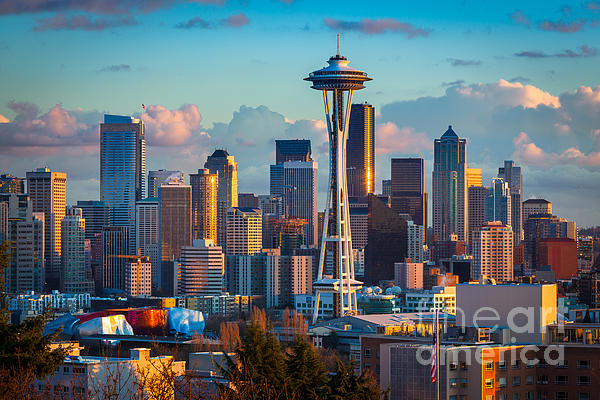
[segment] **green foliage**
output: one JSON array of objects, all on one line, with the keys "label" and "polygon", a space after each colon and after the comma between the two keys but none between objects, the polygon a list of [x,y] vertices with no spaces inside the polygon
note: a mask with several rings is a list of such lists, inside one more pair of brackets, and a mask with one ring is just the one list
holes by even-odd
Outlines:
[{"label": "green foliage", "polygon": [[304,336],[297,336],[288,352],[286,359],[286,370],[289,389],[298,399],[319,399],[326,398],[329,391],[327,384],[327,372],[323,362],[315,350],[311,343],[308,342]]},{"label": "green foliage", "polygon": [[355,367],[354,363],[345,363],[338,360],[335,373],[331,377],[329,381],[329,386],[331,390],[330,400],[379,400],[381,395],[378,385],[368,372],[364,372],[359,375],[355,374]]},{"label": "green foliage", "polygon": [[3,243],[0,247],[0,300],[1,309],[0,314],[0,370],[8,371],[18,368],[19,370],[32,371],[36,377],[41,378],[53,372],[56,367],[62,364],[66,352],[64,348],[51,349],[51,344],[56,338],[58,333],[44,336],[43,331],[49,316],[45,314],[25,321],[17,325],[10,324],[9,315],[7,311],[8,301],[5,291],[4,275],[8,268],[9,256],[7,243]]}]

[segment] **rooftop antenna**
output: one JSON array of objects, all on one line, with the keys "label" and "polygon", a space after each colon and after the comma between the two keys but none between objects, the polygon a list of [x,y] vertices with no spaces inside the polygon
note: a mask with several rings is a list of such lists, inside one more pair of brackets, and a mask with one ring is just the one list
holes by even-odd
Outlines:
[{"label": "rooftop antenna", "polygon": [[340,36],[338,32],[337,37],[337,56],[340,56],[339,45],[339,36]]}]

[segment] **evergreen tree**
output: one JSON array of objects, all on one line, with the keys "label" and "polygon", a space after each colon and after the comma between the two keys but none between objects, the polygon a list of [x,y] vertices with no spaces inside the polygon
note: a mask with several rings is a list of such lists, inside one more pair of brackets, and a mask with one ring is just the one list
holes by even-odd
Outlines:
[{"label": "evergreen tree", "polygon": [[294,394],[295,398],[302,399],[325,399],[328,393],[327,374],[324,364],[315,350],[311,343],[308,342],[304,336],[296,336],[286,358],[286,369],[289,391]]},{"label": "evergreen tree", "polygon": [[338,359],[336,366],[336,372],[330,377],[329,384],[331,392],[329,399],[332,400],[378,400],[382,397],[377,383],[367,370],[359,375],[355,373],[354,363],[345,363]]},{"label": "evergreen tree", "polygon": [[53,372],[63,362],[66,350],[61,348],[51,349],[51,344],[57,337],[58,333],[43,336],[44,327],[49,315],[46,314],[27,320],[17,325],[11,325],[8,310],[8,299],[5,292],[5,282],[4,277],[8,268],[9,258],[9,252],[7,243],[0,244],[0,364],[0,370],[5,371],[31,371],[36,377],[41,378]]}]

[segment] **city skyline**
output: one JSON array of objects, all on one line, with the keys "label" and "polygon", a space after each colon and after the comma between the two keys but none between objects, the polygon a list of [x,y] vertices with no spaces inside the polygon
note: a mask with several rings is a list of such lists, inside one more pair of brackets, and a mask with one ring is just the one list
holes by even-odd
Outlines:
[{"label": "city skyline", "polygon": [[[370,70],[376,79],[370,92],[357,94],[355,103],[367,101],[376,108],[376,193],[381,191],[381,179],[390,179],[388,166],[391,157],[424,157],[426,192],[431,193],[432,142],[451,123],[469,142],[469,167],[482,168],[485,182],[495,175],[504,160],[514,159],[522,168],[525,182],[523,200],[533,197],[550,198],[562,216],[594,225],[600,224],[600,213],[588,199],[599,197],[600,161],[599,148],[600,82],[593,72],[597,52],[593,42],[597,12],[582,3],[571,3],[568,11],[559,4],[506,4],[487,7],[472,4],[466,21],[458,8],[440,4],[438,12],[429,14],[421,5],[405,5],[403,10],[377,5],[366,15],[338,15],[328,6],[310,15],[310,4],[299,1],[248,6],[226,1],[224,5],[157,2],[157,9],[137,11],[132,27],[113,15],[111,7],[101,14],[85,5],[50,11],[42,1],[38,8],[25,6],[18,14],[10,5],[0,6],[1,32],[20,36],[16,43],[0,43],[0,52],[20,62],[2,67],[5,89],[0,97],[0,135],[3,151],[0,157],[1,170],[20,177],[36,166],[46,165],[52,170],[68,172],[67,202],[99,199],[97,178],[98,128],[103,112],[140,117],[142,102],[147,107],[142,119],[146,125],[148,170],[167,169],[196,172],[215,148],[226,148],[240,165],[240,192],[268,193],[268,180],[263,179],[273,159],[274,139],[312,139],[314,160],[325,166],[327,162],[326,133],[320,110],[297,81],[306,69],[320,60],[317,54],[335,54],[335,33],[340,31],[342,52]],[[166,39],[176,43],[175,48],[202,46],[210,57],[201,61],[187,52],[173,57],[181,71],[149,58],[150,50],[165,51]],[[283,85],[258,91],[254,82],[227,78],[233,56],[236,67],[256,75],[258,82],[267,70]],[[52,50],[56,40],[65,41],[59,56],[34,50],[44,40]],[[328,176],[320,174],[319,210],[323,208]],[[85,58],[89,49],[75,51],[84,41],[105,56]],[[85,16],[94,26],[69,24],[77,14]],[[160,73],[170,77],[170,89],[156,82]],[[121,44],[107,51],[112,36],[119,36]],[[236,96],[214,96],[232,89],[236,85]],[[228,51],[216,49],[211,43],[218,39]],[[126,6],[116,6],[123,15],[134,12]],[[146,34],[152,27],[166,35],[156,40],[157,33]],[[45,62],[40,64],[29,59],[36,52]],[[291,27],[295,28],[279,36],[269,33]],[[34,65],[40,76],[32,78],[29,65]],[[29,41],[32,46],[16,47],[19,41]],[[190,23],[189,29],[175,28],[182,22]],[[203,75],[215,76],[214,82],[207,82]],[[299,95],[291,98],[285,94],[292,90]],[[225,85],[219,91],[211,89],[215,85]],[[203,18],[210,29],[200,27]],[[63,85],[60,91],[53,90],[55,84]]]}]

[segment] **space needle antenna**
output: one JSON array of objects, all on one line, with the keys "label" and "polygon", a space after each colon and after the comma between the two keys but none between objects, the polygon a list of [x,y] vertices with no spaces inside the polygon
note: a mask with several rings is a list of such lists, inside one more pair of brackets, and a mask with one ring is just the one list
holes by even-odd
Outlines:
[{"label": "space needle antenna", "polygon": [[339,42],[339,36],[340,36],[338,32],[337,37],[337,53],[338,57],[340,55]]}]

